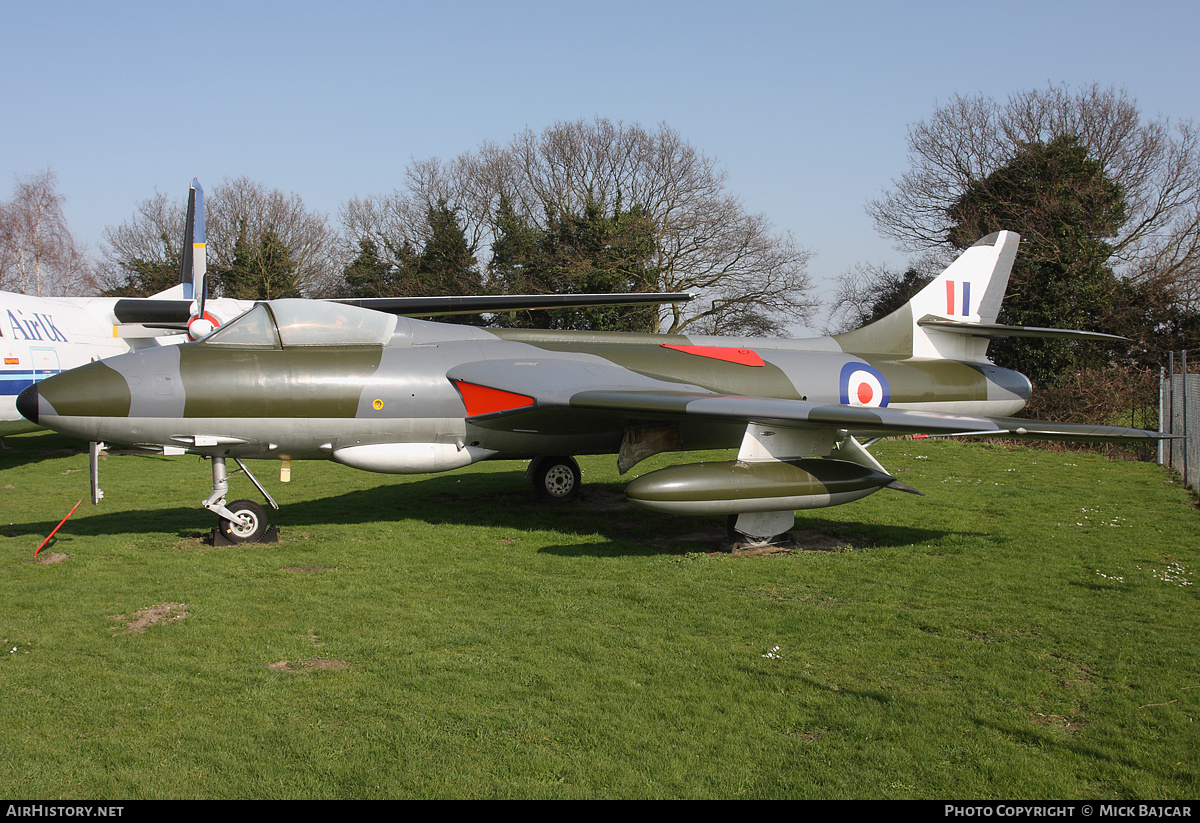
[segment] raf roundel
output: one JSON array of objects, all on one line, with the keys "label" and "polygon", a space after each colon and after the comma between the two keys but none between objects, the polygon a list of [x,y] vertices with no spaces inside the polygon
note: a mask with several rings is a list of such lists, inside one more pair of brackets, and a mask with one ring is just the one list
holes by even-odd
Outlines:
[{"label": "raf roundel", "polygon": [[886,378],[878,371],[864,363],[848,363],[842,369],[840,381],[840,400],[843,405],[866,407],[886,407],[890,401],[890,390]]}]

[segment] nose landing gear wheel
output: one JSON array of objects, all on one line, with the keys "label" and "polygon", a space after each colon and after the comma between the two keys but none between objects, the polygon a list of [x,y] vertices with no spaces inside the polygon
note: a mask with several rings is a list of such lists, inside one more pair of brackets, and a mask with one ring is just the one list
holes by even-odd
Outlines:
[{"label": "nose landing gear wheel", "polygon": [[221,536],[231,543],[255,542],[259,540],[267,530],[267,522],[264,510],[258,504],[248,500],[237,500],[227,506],[228,510],[248,521],[244,525],[227,519],[220,519],[218,526]]}]

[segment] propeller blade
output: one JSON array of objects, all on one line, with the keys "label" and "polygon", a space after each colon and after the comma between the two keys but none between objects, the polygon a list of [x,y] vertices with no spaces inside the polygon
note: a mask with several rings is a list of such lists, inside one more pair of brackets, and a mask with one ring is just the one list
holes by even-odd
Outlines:
[{"label": "propeller blade", "polygon": [[[213,330],[218,324],[216,319],[206,313],[205,306],[208,290],[206,271],[206,245],[204,211],[204,193],[198,179],[193,179],[189,197],[187,224],[185,229],[183,270],[181,278],[190,273],[191,296],[194,302],[188,322],[188,335],[191,340],[196,340]],[[185,284],[185,295],[188,280],[182,280]]]}]

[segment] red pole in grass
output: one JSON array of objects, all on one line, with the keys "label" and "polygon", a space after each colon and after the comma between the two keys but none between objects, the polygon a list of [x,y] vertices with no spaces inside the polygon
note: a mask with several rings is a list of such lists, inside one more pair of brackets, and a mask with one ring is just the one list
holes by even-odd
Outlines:
[{"label": "red pole in grass", "polygon": [[35,551],[34,556],[36,557],[40,551],[50,540],[59,529],[74,512],[83,501],[79,501],[70,511],[47,537],[46,537]]}]

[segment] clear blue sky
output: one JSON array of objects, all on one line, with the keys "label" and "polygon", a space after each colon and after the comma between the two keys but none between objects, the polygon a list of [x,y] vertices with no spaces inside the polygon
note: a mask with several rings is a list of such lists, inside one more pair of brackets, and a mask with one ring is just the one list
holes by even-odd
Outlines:
[{"label": "clear blue sky", "polygon": [[183,197],[193,175],[211,185],[241,175],[301,196],[309,207],[333,215],[347,198],[391,192],[413,158],[452,157],[485,141],[504,142],[525,126],[537,131],[557,121],[599,116],[651,126],[664,121],[727,169],[731,191],[816,253],[809,271],[822,289],[857,261],[902,261],[865,215],[864,205],[907,169],[905,130],[955,93],[994,95],[1057,83],[1121,86],[1137,98],[1145,114],[1200,121],[1199,3],[1193,2],[846,2],[520,2],[223,2],[0,2],[0,112],[0,199],[9,199],[13,176],[54,169],[73,233],[96,252],[104,226],[122,223],[155,190]]}]

